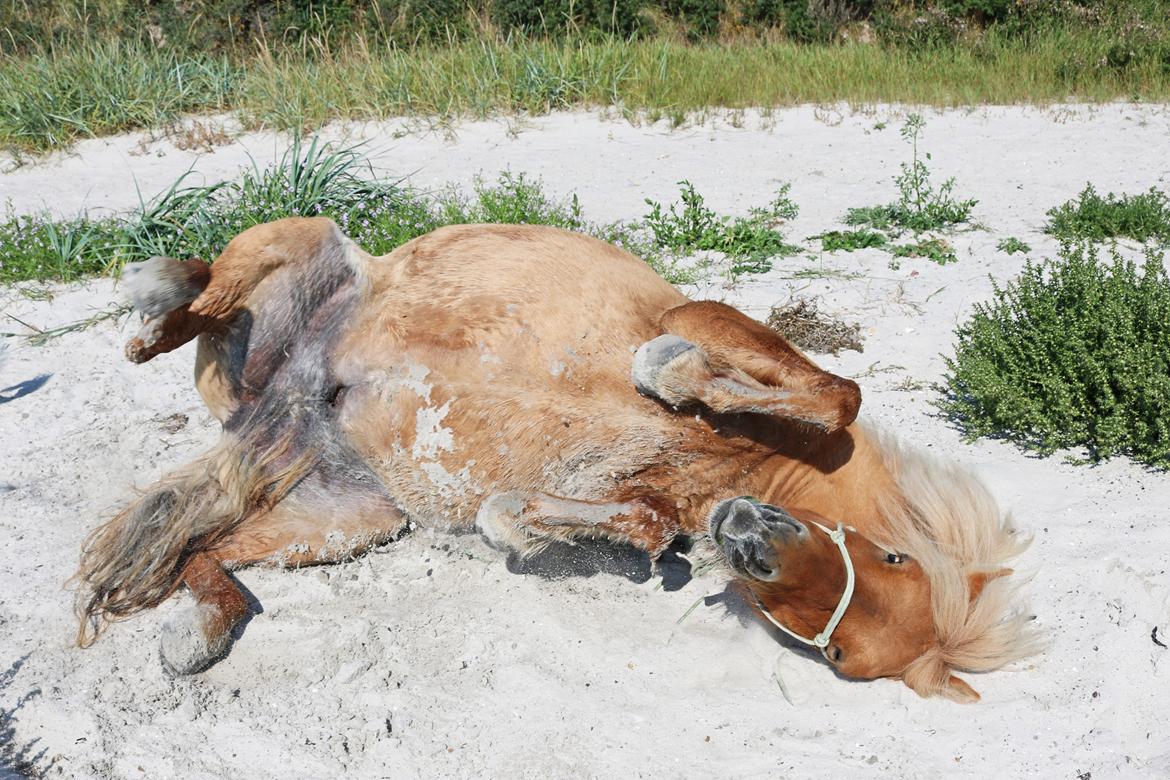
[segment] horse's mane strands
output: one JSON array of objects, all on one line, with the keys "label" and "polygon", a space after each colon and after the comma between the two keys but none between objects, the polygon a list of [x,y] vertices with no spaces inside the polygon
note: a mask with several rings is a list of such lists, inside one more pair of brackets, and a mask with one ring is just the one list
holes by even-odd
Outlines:
[{"label": "horse's mane strands", "polygon": [[970,598],[969,574],[998,571],[1028,546],[1030,537],[1017,531],[978,477],[957,464],[940,460],[899,444],[891,434],[869,430],[902,494],[881,507],[890,535],[882,542],[917,559],[930,578],[933,616],[939,646],[920,657],[905,671],[904,680],[920,694],[967,698],[963,693],[949,688],[950,670],[977,672],[990,671],[1037,652],[1043,645],[1037,632],[1029,626],[1032,618],[1017,606],[1018,585],[1006,577],[989,580],[973,603]]}]

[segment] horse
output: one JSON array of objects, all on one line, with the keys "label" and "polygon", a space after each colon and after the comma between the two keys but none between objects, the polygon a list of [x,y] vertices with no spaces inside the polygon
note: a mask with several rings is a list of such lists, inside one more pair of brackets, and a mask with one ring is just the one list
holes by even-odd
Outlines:
[{"label": "horse", "polygon": [[295,567],[343,560],[395,539],[411,522],[436,528],[478,530],[493,545],[529,555],[553,543],[589,538],[634,545],[656,562],[678,536],[704,540],[761,616],[820,653],[837,672],[852,679],[898,678],[919,694],[974,702],[980,695],[955,672],[985,672],[1032,653],[1038,647],[1006,565],[1027,543],[979,480],[965,468],[927,457],[857,419],[861,399],[858,384],[823,370],[777,333],[724,303],[690,300],[637,257],[593,237],[544,226],[472,225],[442,227],[377,258],[365,252],[327,218],[287,218],[251,227],[234,238],[214,262],[160,258],[126,266],[122,282],[144,325],[126,346],[126,358],[139,364],[197,338],[195,386],[223,432],[211,451],[158,481],[85,539],[78,574],[79,645],[92,644],[106,623],[155,607],[185,586],[193,605],[161,628],[160,653],[166,672],[195,674],[222,658],[249,606],[230,572],[249,563]]}]

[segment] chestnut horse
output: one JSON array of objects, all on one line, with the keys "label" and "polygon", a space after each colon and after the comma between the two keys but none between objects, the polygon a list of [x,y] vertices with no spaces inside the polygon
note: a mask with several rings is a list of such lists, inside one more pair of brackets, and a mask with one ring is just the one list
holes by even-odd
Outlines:
[{"label": "chestnut horse", "polygon": [[637,258],[593,238],[547,227],[479,225],[442,228],[379,258],[366,254],[325,218],[291,218],[251,228],[232,240],[214,264],[158,258],[126,268],[125,285],[146,322],[127,346],[128,359],[140,363],[198,337],[196,386],[224,433],[212,451],[157,483],[87,539],[80,562],[80,643],[91,642],[104,622],[155,606],[185,584],[195,605],[162,629],[162,659],[171,673],[196,673],[227,651],[232,627],[248,614],[245,598],[227,571],[260,561],[290,566],[337,561],[392,539],[407,524],[479,529],[491,542],[528,553],[557,540],[592,537],[632,544],[657,559],[677,535],[707,535],[764,617],[820,650],[840,673],[855,678],[898,677],[920,694],[974,701],[976,692],[952,671],[989,671],[1034,649],[1025,616],[1013,609],[1005,562],[1024,546],[981,484],[962,469],[927,459],[855,422],[861,398],[857,384],[823,371],[779,336],[726,304],[690,301]]}]

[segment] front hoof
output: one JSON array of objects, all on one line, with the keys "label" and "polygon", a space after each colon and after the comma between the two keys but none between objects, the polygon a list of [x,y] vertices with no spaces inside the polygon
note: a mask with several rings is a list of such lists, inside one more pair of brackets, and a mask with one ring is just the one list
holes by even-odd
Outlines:
[{"label": "front hoof", "polygon": [[160,660],[165,672],[172,677],[191,675],[204,671],[225,655],[231,643],[230,627],[224,631],[220,629],[220,611],[212,605],[189,604],[162,625],[159,647]]},{"label": "front hoof", "polygon": [[533,550],[535,542],[532,534],[525,528],[520,519],[527,502],[527,495],[518,491],[507,491],[489,496],[481,505],[477,513],[475,521],[476,528],[493,548],[507,552],[515,551],[525,555]]}]

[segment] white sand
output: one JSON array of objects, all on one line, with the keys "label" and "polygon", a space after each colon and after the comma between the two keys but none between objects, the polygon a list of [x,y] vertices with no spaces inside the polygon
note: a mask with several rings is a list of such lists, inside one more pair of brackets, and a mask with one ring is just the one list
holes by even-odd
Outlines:
[{"label": "white sand", "polygon": [[[969,443],[931,411],[932,390],[906,388],[940,378],[956,322],[1024,261],[995,251],[996,240],[1014,234],[1045,254],[1055,247],[1041,232],[1045,212],[1092,181],[1102,190],[1170,189],[1170,109],[1108,106],[930,112],[924,143],[937,176],[958,176],[958,194],[979,198],[976,216],[989,230],[956,236],[959,263],[945,267],[908,259],[895,271],[880,251],[781,261],[774,272],[728,289],[713,283],[696,294],[724,298],[758,316],[793,293],[820,298],[822,309],[865,326],[865,352],[822,357],[825,367],[859,379],[865,394],[863,413],[919,445],[972,464],[1036,541],[1020,562],[1037,622],[1052,640],[1047,652],[1014,669],[968,678],[985,699],[975,706],[921,699],[898,682],[851,683],[775,637],[715,578],[688,579],[682,562],[671,567],[664,589],[639,555],[600,547],[555,554],[518,566],[474,537],[419,532],[350,564],[293,572],[248,569],[239,576],[263,606],[227,659],[200,676],[174,681],[164,677],[157,659],[157,629],[178,602],[116,626],[90,651],[74,649],[70,594],[63,589],[84,534],[140,487],[209,446],[217,434],[191,383],[191,346],[138,368],[121,360],[125,330],[109,321],[38,348],[12,341],[0,368],[0,389],[30,382],[28,394],[0,403],[0,742],[7,760],[25,759],[50,776],[123,778],[803,776],[978,777],[1170,777],[1170,653],[1150,639],[1155,626],[1170,645],[1170,479],[1120,459],[1095,468],[1031,457],[1000,441]],[[598,220],[640,216],[643,198],[670,199],[678,179],[689,178],[717,209],[743,213],[788,180],[802,211],[789,233],[798,240],[837,225],[847,207],[890,201],[898,163],[907,158],[895,109],[861,114],[805,109],[675,131],[568,113],[523,123],[462,124],[451,141],[437,133],[394,138],[390,126],[360,128],[385,170],[428,187],[507,169],[538,174],[553,193],[578,192],[587,215]],[[211,155],[195,156],[161,141],[135,157],[136,136],[87,141],[67,155],[0,175],[0,196],[18,211],[129,207],[168,184],[190,165],[207,181],[231,175],[251,151],[263,165],[273,155],[273,138],[251,134]],[[51,303],[0,290],[2,312],[42,327],[74,321],[116,299],[109,280],[55,288]],[[797,269],[856,270],[861,277],[790,278]],[[3,316],[0,330],[22,330]]]}]

